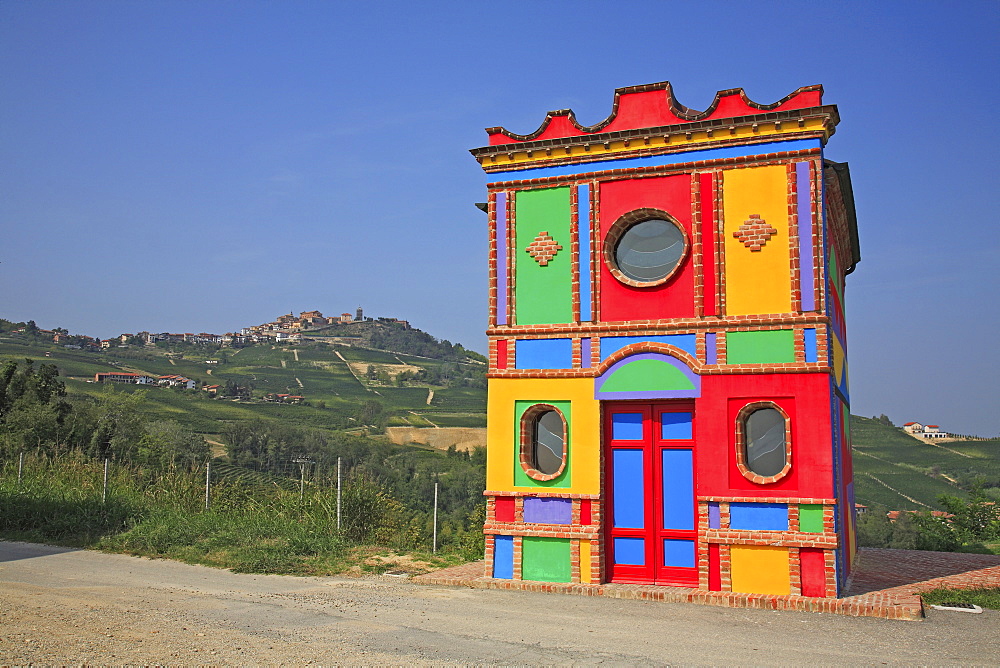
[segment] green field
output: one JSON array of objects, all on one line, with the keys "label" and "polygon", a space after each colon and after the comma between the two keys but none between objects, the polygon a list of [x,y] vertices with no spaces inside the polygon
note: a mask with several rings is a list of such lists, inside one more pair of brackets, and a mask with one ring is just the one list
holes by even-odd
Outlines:
[{"label": "green field", "polygon": [[851,416],[851,432],[854,450],[854,476],[856,502],[866,505],[881,505],[891,509],[914,510],[927,508],[940,509],[936,497],[942,493],[964,498],[968,496],[963,487],[967,487],[978,478],[982,478],[988,487],[996,487],[1000,482],[1000,440],[954,442],[941,444],[927,444],[906,434],[900,429],[882,424],[876,420]]}]

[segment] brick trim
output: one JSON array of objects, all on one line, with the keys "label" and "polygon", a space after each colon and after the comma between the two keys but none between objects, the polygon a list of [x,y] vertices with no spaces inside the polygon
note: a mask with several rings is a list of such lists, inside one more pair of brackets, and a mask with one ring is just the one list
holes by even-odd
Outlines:
[{"label": "brick trim", "polygon": [[[498,268],[497,209],[497,192],[491,190],[488,194],[487,210],[488,214],[489,253],[488,258],[488,321],[489,327],[496,327],[498,318],[498,291],[500,287],[498,283]],[[495,351],[491,348],[491,366],[495,368],[495,364],[492,360]]]},{"label": "brick trim", "polygon": [[762,531],[719,529],[707,529],[702,539],[709,543],[732,545],[749,545],[783,547],[810,547],[833,550],[839,547],[839,541],[836,534],[826,534],[783,531]]},{"label": "brick trim", "polygon": [[[484,533],[498,535],[558,538],[572,538],[592,540],[596,539],[600,530],[592,525],[561,525],[530,523],[505,523],[495,522],[484,525]],[[821,534],[811,534],[816,537]]]},{"label": "brick trim", "polygon": [[[673,173],[729,167],[740,167],[774,165],[785,165],[789,160],[809,158],[822,155],[822,148],[812,148],[795,151],[787,151],[739,157],[718,158],[657,166],[602,169],[577,174],[488,182],[487,188],[513,191],[587,182],[597,179],[601,181],[612,180],[616,177],[630,179],[661,176]],[[532,169],[540,165],[531,165]],[[513,170],[503,169],[504,172]]]},{"label": "brick trim", "polygon": [[800,267],[801,263],[798,227],[798,203],[796,162],[789,162],[786,167],[787,191],[787,216],[789,247],[789,266],[791,286],[791,308],[793,312],[802,312],[801,285],[801,274]]},{"label": "brick trim", "polygon": [[[545,489],[539,489],[537,490],[511,491],[502,491],[488,490],[483,492],[483,495],[489,497],[546,497],[572,499],[580,499],[599,500],[603,497],[599,494],[566,493],[561,491],[549,491]],[[592,505],[592,518],[595,509],[597,504]]]},{"label": "brick trim", "polygon": [[736,503],[766,503],[799,504],[821,505],[834,506],[838,504],[837,499],[804,497],[746,496],[698,496],[696,501],[703,502]]},{"label": "brick trim", "polygon": [[684,362],[694,373],[699,373],[703,366],[701,362],[689,353],[671,345],[660,342],[649,341],[632,343],[620,349],[611,355],[597,366],[595,375],[600,376],[616,363],[636,354],[649,352],[665,354]]}]

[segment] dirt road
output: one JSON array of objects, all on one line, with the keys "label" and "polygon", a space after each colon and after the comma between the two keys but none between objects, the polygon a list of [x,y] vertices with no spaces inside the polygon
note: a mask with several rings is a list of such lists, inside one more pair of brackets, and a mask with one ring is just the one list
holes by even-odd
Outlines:
[{"label": "dirt road", "polygon": [[1000,658],[1000,613],[989,611],[981,615],[934,612],[922,623],[816,614],[735,609],[570,596],[423,586],[393,579],[301,578],[243,575],[177,563],[0,541],[0,664],[398,664],[779,664],[996,664]]}]

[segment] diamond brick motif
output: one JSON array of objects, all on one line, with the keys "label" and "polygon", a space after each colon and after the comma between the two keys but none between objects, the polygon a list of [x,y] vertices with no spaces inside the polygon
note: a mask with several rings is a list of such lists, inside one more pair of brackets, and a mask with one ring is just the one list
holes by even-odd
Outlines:
[{"label": "diamond brick motif", "polygon": [[770,238],[778,233],[776,229],[761,218],[759,214],[751,214],[748,220],[744,221],[737,231],[733,232],[733,236],[738,239],[748,248],[753,252],[759,252],[764,245],[768,242]]},{"label": "diamond brick motif", "polygon": [[548,263],[563,247],[559,244],[549,235],[547,231],[542,231],[524,250],[541,266],[547,266]]}]

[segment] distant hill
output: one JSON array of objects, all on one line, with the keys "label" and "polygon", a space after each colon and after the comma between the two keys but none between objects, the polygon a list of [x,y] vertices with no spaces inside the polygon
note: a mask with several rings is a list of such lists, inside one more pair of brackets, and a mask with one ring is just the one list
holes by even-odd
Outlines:
[{"label": "distant hill", "polygon": [[866,505],[882,505],[891,509],[914,510],[925,508],[940,509],[935,498],[942,493],[966,498],[966,492],[978,478],[1000,501],[1000,439],[980,441],[960,441],[930,444],[912,437],[899,428],[883,424],[877,420],[851,415],[851,432],[854,449],[854,476],[856,502]]},{"label": "distant hill", "polygon": [[[374,402],[378,425],[429,426],[425,416],[438,426],[481,427],[485,425],[485,365],[459,346],[450,346],[453,359],[436,359],[367,348],[360,339],[355,345],[341,345],[320,341],[296,345],[258,344],[236,349],[186,344],[178,346],[129,346],[97,351],[74,350],[58,344],[1,333],[0,338],[0,359],[31,359],[56,365],[71,394],[92,395],[105,391],[102,385],[93,382],[95,374],[120,371],[160,376],[178,374],[194,380],[200,385],[248,388],[253,401],[234,401],[230,398],[212,398],[206,390],[184,390],[116,384],[117,391],[146,391],[148,412],[163,419],[174,419],[203,434],[219,434],[228,421],[259,418],[324,429],[349,430],[361,427],[358,415],[366,403]],[[264,395],[301,395],[303,403],[295,404],[262,401]]]}]

